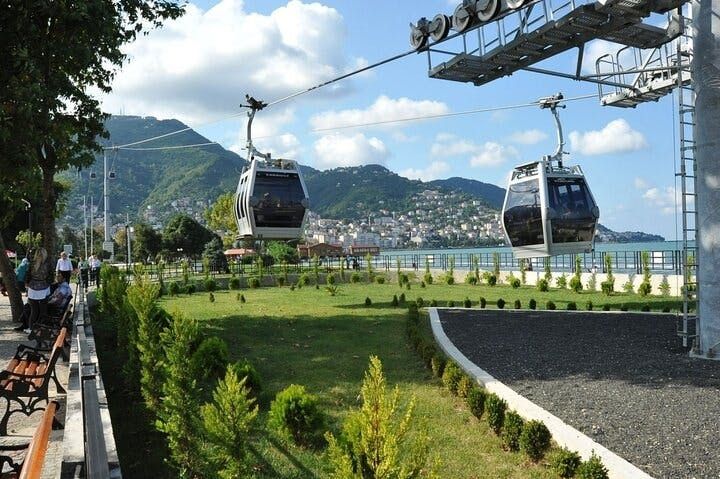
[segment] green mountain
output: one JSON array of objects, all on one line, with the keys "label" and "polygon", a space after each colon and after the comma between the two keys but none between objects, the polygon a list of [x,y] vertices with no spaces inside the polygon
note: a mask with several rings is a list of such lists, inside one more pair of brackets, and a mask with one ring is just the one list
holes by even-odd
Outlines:
[{"label": "green mountain", "polygon": [[501,209],[504,201],[505,189],[499,187],[495,185],[474,180],[458,177],[452,177],[447,179],[435,180],[429,182],[426,184],[449,190],[462,192],[477,198],[481,198],[485,200],[489,206],[497,209]]}]

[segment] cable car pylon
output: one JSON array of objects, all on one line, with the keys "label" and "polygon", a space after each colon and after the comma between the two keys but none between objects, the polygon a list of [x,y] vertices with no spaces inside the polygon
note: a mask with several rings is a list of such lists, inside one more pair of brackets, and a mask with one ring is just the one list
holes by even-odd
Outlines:
[{"label": "cable car pylon", "polygon": [[579,165],[563,166],[564,140],[558,109],[564,107],[562,93],[542,99],[538,103],[542,109],[550,109],[556,123],[558,146],[553,154],[545,156],[540,160],[518,166],[512,171],[503,206],[502,223],[506,238],[517,258],[544,257],[565,254],[577,254],[591,251],[599,216],[599,210]]}]

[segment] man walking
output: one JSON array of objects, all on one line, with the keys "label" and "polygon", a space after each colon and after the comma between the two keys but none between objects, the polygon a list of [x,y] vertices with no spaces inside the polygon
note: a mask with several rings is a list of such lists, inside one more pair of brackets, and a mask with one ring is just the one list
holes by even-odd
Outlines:
[{"label": "man walking", "polygon": [[73,268],[72,262],[68,259],[67,254],[64,250],[60,256],[57,262],[56,268],[56,272],[62,275],[66,282],[70,283],[70,279]]}]

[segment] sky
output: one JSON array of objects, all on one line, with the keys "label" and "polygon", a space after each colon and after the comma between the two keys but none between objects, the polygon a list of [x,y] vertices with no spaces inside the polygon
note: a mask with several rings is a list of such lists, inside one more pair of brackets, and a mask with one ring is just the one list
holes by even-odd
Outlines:
[{"label": "sky", "polygon": [[[678,238],[675,199],[675,98],[671,95],[631,110],[600,105],[597,85],[523,71],[481,86],[428,78],[428,54],[415,54],[260,111],[253,124],[254,144],[258,149],[320,169],[378,163],[407,178],[429,180],[459,176],[504,186],[512,166],[529,162],[551,153],[556,149],[555,125],[550,113],[535,106],[412,122],[337,129],[341,126],[524,104],[561,92],[568,98],[595,95],[588,99],[569,102],[560,113],[566,137],[566,163],[582,166],[601,212],[601,223],[614,230],[658,233],[670,240]],[[367,65],[409,50],[409,23],[441,13],[450,15],[460,0],[363,0],[325,0],[318,2],[259,0],[196,0],[187,5],[185,15],[129,45],[127,63],[116,73],[111,94],[102,97],[103,107],[109,113],[179,119],[208,138],[244,156],[246,115],[240,107],[247,93],[268,103]],[[583,71],[593,73],[596,57],[617,50],[622,46],[598,40],[586,46]],[[578,55],[575,49],[538,65],[574,74]],[[451,57],[433,53],[430,61],[434,65]],[[442,47],[451,50],[457,43],[446,42]]]}]

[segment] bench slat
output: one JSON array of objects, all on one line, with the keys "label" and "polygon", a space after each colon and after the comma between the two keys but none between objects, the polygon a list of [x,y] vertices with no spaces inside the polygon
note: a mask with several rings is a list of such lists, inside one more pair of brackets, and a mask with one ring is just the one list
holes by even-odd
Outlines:
[{"label": "bench slat", "polygon": [[43,468],[45,456],[47,450],[54,417],[57,407],[57,403],[53,401],[46,407],[43,417],[34,434],[31,442],[28,448],[19,477],[19,479],[36,479],[40,477]]}]

